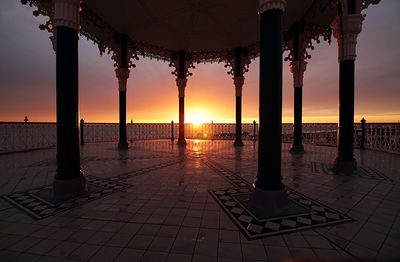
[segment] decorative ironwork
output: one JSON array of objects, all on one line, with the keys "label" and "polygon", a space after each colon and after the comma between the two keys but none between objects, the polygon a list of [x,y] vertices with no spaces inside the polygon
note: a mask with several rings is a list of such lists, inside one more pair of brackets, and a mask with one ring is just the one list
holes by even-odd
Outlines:
[{"label": "decorative ironwork", "polygon": [[[100,53],[111,52],[110,50],[115,50],[115,41],[114,37],[120,33],[92,11],[85,3],[81,3],[81,9],[80,18],[81,28],[80,33],[99,47]],[[129,48],[134,53],[131,57],[136,60],[137,55],[154,59],[171,62],[173,59],[173,54],[175,50],[172,50],[134,39],[130,39]],[[48,16],[49,20],[46,23],[39,26],[40,30],[45,30],[51,33],[50,38],[55,48],[55,42],[54,29],[52,23],[54,16],[54,8],[51,0],[21,0],[22,4],[27,4],[32,7],[34,6],[38,9],[33,12],[35,16],[39,15]],[[193,63],[212,62],[220,62],[225,61],[227,56],[232,50],[217,50],[209,51],[197,50],[187,51],[191,55]],[[312,39],[319,43],[319,37],[323,36],[325,40],[330,41],[331,32],[329,26],[313,25],[307,25],[305,31],[308,35],[305,44],[305,49],[313,49]],[[259,54],[259,42],[243,47],[248,50],[248,55],[250,59],[256,58]],[[291,32],[285,32],[285,44],[284,51],[289,51],[289,55],[284,60],[291,60],[291,52],[292,48],[290,38],[286,37]],[[369,5],[379,3],[381,0],[361,0],[359,10],[365,10]],[[331,7],[335,7],[340,0],[331,1]],[[306,59],[310,59],[310,54],[305,52]],[[130,66],[134,67],[132,62]]]},{"label": "decorative ironwork", "polygon": [[[361,11],[368,8],[370,4],[374,5],[378,4],[381,0],[362,0],[358,2],[355,2],[359,4],[359,6],[355,8],[360,8],[357,10]],[[339,2],[344,10],[347,11],[347,1],[341,0],[333,0],[332,2],[331,0],[330,6],[335,8],[338,6]]]},{"label": "decorative ironwork", "polygon": [[39,24],[39,29],[44,31],[44,30],[50,33],[51,34],[49,38],[52,44],[54,52],[56,50],[55,31],[53,24],[54,14],[54,8],[53,4],[51,0],[21,0],[22,5],[28,5],[31,7],[35,7],[38,9],[33,11],[33,15],[36,16],[42,15],[43,16],[47,16],[49,19],[43,24]]},{"label": "decorative ironwork", "polygon": [[189,76],[192,76],[192,73],[188,70],[192,69],[195,69],[194,62],[195,62],[193,58],[189,53],[185,53],[184,64],[183,66],[184,70],[184,75],[182,78],[179,74],[180,61],[178,53],[173,53],[170,60],[169,67],[173,67],[175,70],[170,73],[178,78],[185,79]]},{"label": "decorative ironwork", "polygon": [[[56,146],[56,123],[14,122],[0,122],[0,153],[21,151],[42,148],[46,148]],[[377,124],[373,124],[365,123],[365,136],[364,148],[400,154],[400,124],[387,123]],[[235,123],[204,123],[200,125],[196,125],[189,123],[185,123],[185,135],[187,139],[194,139],[233,140],[235,137]],[[171,123],[127,123],[127,136],[130,141],[138,140],[171,139]],[[302,126],[303,134],[303,144],[310,144],[335,146],[337,137],[337,124],[333,123],[321,124],[307,123]],[[84,123],[84,132],[83,132],[85,143],[104,142],[114,142],[118,141],[119,135],[119,123]],[[254,123],[246,123],[242,125],[242,140],[252,140],[254,135]],[[287,143],[292,143],[292,138],[293,124],[282,124],[282,142]],[[362,134],[361,124],[355,122],[354,129],[354,147],[360,147]],[[178,123],[174,123],[174,137],[178,137]],[[256,137],[258,137],[258,126],[256,123]]]},{"label": "decorative ironwork", "polygon": [[[115,36],[120,33],[91,10],[85,3],[81,3],[80,21],[81,25],[80,35],[85,37],[94,44],[98,46],[100,54],[106,53],[111,53],[115,54],[116,46]],[[172,62],[174,50],[172,50],[134,39],[130,39],[128,46],[132,53],[129,58],[138,59],[138,55],[152,59]],[[52,41],[54,50],[55,50],[55,32],[52,22],[54,18],[54,7],[51,0],[21,0],[22,4],[38,8],[32,13],[36,16],[41,15],[50,17],[46,23],[39,26],[40,30],[45,30],[51,33],[50,40]],[[211,62],[221,62],[225,59],[226,55],[231,50],[216,50],[212,51],[189,51],[193,63]],[[254,44],[246,47],[249,51],[249,56],[252,60],[257,57],[259,53],[259,43],[254,43]],[[130,62],[130,67],[134,67],[134,63]]]},{"label": "decorative ironwork", "polygon": [[226,73],[229,75],[236,76],[235,72],[237,67],[240,67],[238,76],[242,76],[247,72],[249,71],[249,66],[251,62],[251,60],[248,55],[249,53],[247,49],[243,49],[240,52],[240,63],[241,64],[237,65],[236,52],[239,52],[239,51],[232,50],[232,51],[226,54],[225,63],[226,63],[223,67],[231,69]]},{"label": "decorative ironwork", "polygon": [[366,128],[366,140],[364,145],[366,149],[370,149],[388,152],[400,154],[400,124],[365,124]]},{"label": "decorative ironwork", "polygon": [[[320,39],[322,36],[322,39],[330,44],[331,43],[332,29],[328,26],[323,26],[311,24],[304,25],[302,32],[303,36],[303,40],[301,49],[302,49],[300,53],[304,56],[299,58],[299,59],[303,58],[304,60],[311,59],[311,54],[306,50],[314,50],[316,46],[312,45],[314,40],[318,45],[321,41]],[[288,51],[287,56],[283,59],[286,61],[293,61],[293,51],[294,53],[293,39],[289,39],[291,40],[286,41],[284,47],[284,52]]]},{"label": "decorative ironwork", "polygon": [[[120,56],[121,52],[119,47],[115,47],[113,48],[109,48],[107,52],[108,52],[109,55],[111,51],[112,53],[112,59],[115,61],[114,66],[114,67],[119,68],[121,68],[120,62],[118,61],[121,61],[121,57]],[[132,61],[132,59],[137,60],[139,60],[139,58],[136,50],[133,50],[128,48],[127,61],[128,59],[128,67],[126,68],[135,68],[136,66]]]},{"label": "decorative ironwork", "polygon": [[381,0],[362,0],[361,3],[361,10],[367,9],[369,5],[372,5],[370,4],[374,5],[378,4]]},{"label": "decorative ironwork", "polygon": [[[337,124],[330,123],[324,124],[319,124],[307,123],[302,125],[302,130],[303,132],[302,136],[302,140],[304,144],[308,144],[325,145],[332,146],[336,145],[337,129]],[[287,143],[292,143],[293,135],[293,124],[282,124],[282,142]]]},{"label": "decorative ironwork", "polygon": [[0,124],[0,153],[7,152],[23,151],[28,150],[42,148],[46,148],[51,147],[56,145],[56,123],[40,123],[30,122],[26,123],[16,122],[4,122]]}]

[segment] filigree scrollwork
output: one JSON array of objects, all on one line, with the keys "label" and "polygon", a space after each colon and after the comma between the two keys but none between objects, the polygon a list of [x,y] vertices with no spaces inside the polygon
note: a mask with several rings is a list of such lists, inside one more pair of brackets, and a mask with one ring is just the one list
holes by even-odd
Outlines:
[{"label": "filigree scrollwork", "polygon": [[315,46],[314,48],[313,41],[315,41],[318,45],[320,42],[320,37],[322,37],[324,41],[327,41],[330,45],[331,41],[332,31],[330,27],[328,26],[322,27],[324,26],[311,25],[307,25],[304,30],[304,41],[303,45],[304,53],[303,51],[304,57],[304,59],[309,59],[312,57],[311,56],[308,52],[309,49],[314,50]]},{"label": "filigree scrollwork", "polygon": [[171,60],[171,55],[172,51],[168,49],[149,44],[134,40],[132,40],[135,44],[136,48],[141,56],[150,58],[151,59],[161,60],[165,62]]},{"label": "filigree scrollwork", "polygon": [[[298,58],[306,60],[312,58],[308,50],[314,50],[316,46],[312,45],[314,40],[318,45],[321,42],[320,37],[322,37],[324,41],[327,41],[330,45],[331,41],[332,31],[329,26],[325,26],[315,25],[310,24],[303,27],[302,33],[303,35],[303,40],[299,52],[303,56]],[[284,51],[288,51],[288,55],[283,59],[286,61],[293,61],[293,39],[287,41],[284,47]]]},{"label": "filigree scrollwork", "polygon": [[35,17],[40,16],[38,15],[46,16],[49,18],[46,22],[45,24],[40,24],[38,29],[49,32],[51,34],[49,38],[51,41],[53,48],[54,52],[56,48],[55,35],[55,30],[53,25],[54,15],[54,7],[52,3],[52,1],[48,0],[38,1],[40,0],[21,0],[22,5],[28,5],[31,7],[36,7],[37,9],[32,12]]},{"label": "filigree scrollwork", "polygon": [[[98,46],[100,54],[106,53],[113,53],[116,48],[114,36],[119,33],[113,27],[94,12],[84,2],[80,4],[81,8],[80,19],[81,28],[79,33],[86,38]],[[130,40],[135,48],[128,48],[136,51],[130,56],[134,61],[139,55],[141,56],[164,61],[170,61],[173,65],[173,57],[174,51],[166,48],[149,43],[136,40],[130,36]],[[53,0],[21,0],[22,3],[37,7],[38,10],[35,11],[35,16],[40,14],[49,17],[49,21],[42,25],[41,24],[39,29],[46,30],[53,35],[49,37],[55,45],[54,25],[53,27],[52,20],[54,16]],[[212,51],[198,50],[187,51],[187,53],[191,58],[191,64],[195,63],[220,62],[226,62],[228,56],[231,50],[216,50]],[[255,43],[245,47],[248,51],[248,57],[250,60],[256,58],[259,54],[259,43]],[[363,7],[379,2],[379,0],[363,0],[362,3]],[[285,47],[288,51],[290,44]],[[133,67],[134,63],[130,63],[130,67]]]},{"label": "filigree scrollwork", "polygon": [[[355,2],[359,4],[356,7],[356,13],[359,14],[365,9],[366,9],[370,6],[368,5],[374,5],[378,4],[381,0],[359,0],[361,1]],[[348,13],[347,4],[347,0],[333,0],[330,4],[330,5],[332,8],[336,8],[339,6],[339,2],[341,7],[343,15],[349,14]],[[363,15],[364,18],[367,15]]]},{"label": "filigree scrollwork", "polygon": [[374,5],[378,4],[381,0],[362,0],[361,3],[361,8],[359,9],[363,10],[367,8],[368,8],[368,6],[372,4],[373,5]]},{"label": "filigree scrollwork", "polygon": [[[114,35],[119,33],[110,25],[94,12],[83,2],[81,3],[80,22],[81,27],[79,33],[94,44],[98,46],[100,54],[108,53],[110,54],[114,52],[115,48],[115,42]],[[139,55],[145,57],[170,62],[174,60],[173,57],[174,51],[163,47],[136,40],[131,37],[130,40],[134,46],[135,53],[131,56],[134,60]],[[55,32],[53,23],[54,15],[54,6],[52,0],[21,0],[22,4],[27,4],[38,9],[34,11],[34,16],[41,15],[48,16],[49,19],[46,23],[39,26],[40,30],[46,30],[52,34],[50,38],[55,49]],[[222,62],[226,60],[227,54],[229,54],[230,50],[218,50],[212,51],[194,50],[187,52],[191,59],[191,64],[195,63]],[[249,58],[253,59],[257,57],[259,53],[259,43],[255,43],[245,48],[249,50]],[[133,67],[134,62],[129,65]]]},{"label": "filigree scrollwork", "polygon": [[224,67],[229,69],[230,70],[226,73],[229,75],[236,76],[242,76],[247,72],[249,71],[249,66],[251,62],[251,60],[249,57],[249,53],[247,49],[241,48],[233,50],[226,54]]},{"label": "filigree scrollwork", "polygon": [[[103,20],[84,4],[81,4],[81,18],[81,34],[98,46],[99,51],[102,56],[104,53],[111,54],[114,64],[114,68],[120,68],[120,64],[121,58],[120,56],[121,52],[120,47],[117,40],[115,36],[120,35],[117,31],[106,23]],[[138,56],[140,53],[138,50],[137,43],[129,39],[128,42],[128,68],[135,68],[136,66],[132,60],[139,60]]]},{"label": "filigree scrollwork", "polygon": [[[188,76],[192,76],[192,73],[188,70],[193,69],[195,69],[193,57],[188,53],[185,53],[184,58],[185,59],[180,59],[179,55],[178,53],[174,53],[171,55],[172,59],[170,60],[169,67],[173,67],[175,70],[170,73],[178,78],[187,78]],[[183,73],[183,77],[181,76],[179,71],[181,66],[183,66]],[[183,60],[183,65],[181,63]]]},{"label": "filigree scrollwork", "polygon": [[201,63],[208,63],[206,62],[214,63],[212,62],[220,63],[224,60],[221,59],[226,56],[229,52],[227,51],[206,51],[208,52],[200,51],[194,51],[190,53],[192,57],[194,62],[198,64]]},{"label": "filigree scrollwork", "polygon": [[284,61],[293,61],[293,41],[289,40],[291,41],[288,41],[284,43],[283,52],[286,52],[287,50],[287,55],[288,56],[284,57]]},{"label": "filigree scrollwork", "polygon": [[132,60],[132,59],[135,60],[139,60],[138,54],[137,54],[136,50],[134,50],[128,49],[128,68],[135,68],[136,66]]},{"label": "filigree scrollwork", "polygon": [[[115,62],[114,65],[115,68],[121,68],[120,62],[121,60],[121,56],[120,58],[121,52],[120,47],[116,45],[114,45],[113,48],[108,48],[108,53],[112,53],[112,60]],[[128,48],[127,59],[128,63],[128,67],[126,68],[135,68],[136,66],[132,60],[139,60],[138,54],[136,50],[133,50]]]}]

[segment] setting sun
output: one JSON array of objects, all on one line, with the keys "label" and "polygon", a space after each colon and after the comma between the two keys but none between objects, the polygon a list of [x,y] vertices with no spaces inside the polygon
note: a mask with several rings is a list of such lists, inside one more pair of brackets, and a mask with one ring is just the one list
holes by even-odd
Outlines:
[{"label": "setting sun", "polygon": [[203,117],[199,116],[192,116],[188,122],[189,122],[195,125],[195,126],[199,126],[204,123],[205,123],[205,121]]},{"label": "setting sun", "polygon": [[212,118],[208,117],[207,111],[206,113],[204,110],[188,110],[188,116],[186,120],[187,123],[191,123],[196,126],[199,126],[204,123],[210,123]]}]

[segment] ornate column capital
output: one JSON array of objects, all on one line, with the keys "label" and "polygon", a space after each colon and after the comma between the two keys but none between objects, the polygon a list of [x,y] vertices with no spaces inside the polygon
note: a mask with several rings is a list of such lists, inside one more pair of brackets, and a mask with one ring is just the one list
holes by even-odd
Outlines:
[{"label": "ornate column capital", "polygon": [[286,1],[284,0],[259,0],[259,8],[258,10],[259,14],[272,9],[279,9],[283,11],[285,11],[286,5]]},{"label": "ornate column capital", "polygon": [[54,0],[54,26],[64,26],[73,28],[79,31],[80,23],[80,0]]},{"label": "ornate column capital", "polygon": [[187,78],[188,76],[192,76],[192,73],[188,70],[193,69],[195,69],[193,57],[190,54],[183,51],[182,51],[177,52],[172,54],[172,59],[170,60],[169,67],[172,67],[176,69],[170,73],[178,78]]},{"label": "ornate column capital", "polygon": [[176,83],[178,87],[178,93],[180,98],[183,97],[185,97],[185,89],[187,82],[187,78],[177,78],[176,81]]},{"label": "ornate column capital", "polygon": [[235,88],[235,92],[236,96],[242,96],[242,89],[244,82],[245,78],[242,76],[235,76],[237,77],[233,77]]},{"label": "ornate column capital", "polygon": [[337,16],[331,24],[331,27],[333,32],[333,36],[337,39],[338,45],[339,61],[350,60],[355,60],[356,56],[356,52],[357,36],[361,32],[362,28],[362,24],[363,18],[361,14],[347,14],[349,15]]},{"label": "ornate column capital", "polygon": [[127,90],[127,80],[129,77],[130,70],[127,68],[118,68],[115,70],[116,74],[117,79],[118,77],[119,87],[119,91],[126,92]]},{"label": "ornate column capital", "polygon": [[229,69],[230,70],[226,73],[229,75],[236,76],[242,76],[247,72],[249,71],[249,66],[251,63],[251,61],[248,54],[249,54],[248,49],[242,48],[237,48],[227,53],[224,67]]},{"label": "ornate column capital", "polygon": [[303,78],[305,70],[306,70],[307,62],[303,60],[298,60],[296,61],[292,61],[290,65],[290,71],[292,72],[293,76],[294,83],[294,87],[302,87],[303,85]]}]

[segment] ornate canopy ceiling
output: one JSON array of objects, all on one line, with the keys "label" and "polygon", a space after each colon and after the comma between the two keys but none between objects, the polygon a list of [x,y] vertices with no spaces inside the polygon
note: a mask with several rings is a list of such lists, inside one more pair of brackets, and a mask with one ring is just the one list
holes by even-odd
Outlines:
[{"label": "ornate canopy ceiling", "polygon": [[[94,15],[108,27],[119,33],[127,35],[132,41],[138,50],[168,59],[174,51],[183,50],[190,53],[195,60],[225,59],[226,53],[238,47],[248,48],[250,57],[258,55],[259,29],[258,0],[176,0],[172,1],[158,0],[121,0],[111,5],[109,1],[87,0],[83,3],[82,18],[82,30],[87,32],[100,42],[110,42],[98,31],[98,24],[91,21]],[[284,29],[289,40],[291,24],[301,21],[319,28],[328,28],[336,13],[333,8],[328,8],[331,1],[327,0],[288,0],[284,21]]]},{"label": "ornate canopy ceiling", "polygon": [[[257,57],[259,50],[259,16],[257,12],[259,0],[135,0],[121,0],[117,1],[97,0],[86,0],[81,3],[81,34],[97,43],[102,53],[107,49],[114,52],[118,45],[118,35],[123,34],[128,36],[130,52],[171,61],[175,53],[181,50],[187,52],[193,61],[225,60],[231,51],[236,48],[247,48],[249,57]],[[293,37],[293,24],[301,24],[304,32],[304,48],[310,47],[311,40],[323,35],[325,39],[330,39],[330,25],[336,14],[336,9],[332,6],[339,0],[287,0],[287,5],[284,17],[284,28],[286,49],[291,49],[290,41]],[[42,25],[40,29],[46,29],[53,33],[51,23],[53,12],[51,0],[21,0],[25,3],[39,7],[35,14],[41,14],[49,16],[50,20],[46,25]],[[363,0],[363,2],[374,2],[370,0]]]}]

